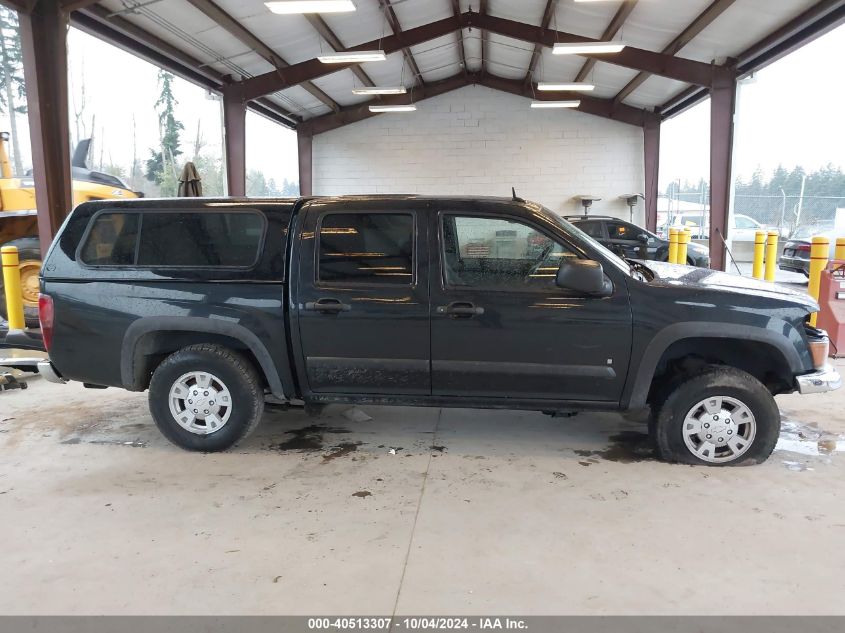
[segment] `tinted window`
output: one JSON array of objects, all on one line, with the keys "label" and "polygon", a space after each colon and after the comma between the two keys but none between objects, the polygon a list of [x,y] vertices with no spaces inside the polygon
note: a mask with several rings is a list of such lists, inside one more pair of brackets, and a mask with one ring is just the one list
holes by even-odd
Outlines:
[{"label": "tinted window", "polygon": [[562,258],[577,256],[571,251],[531,226],[511,219],[448,215],[443,218],[444,277],[447,285],[475,287],[504,290],[526,290],[552,287]]},{"label": "tinted window", "polygon": [[247,267],[253,265],[257,259],[264,227],[263,217],[255,213],[202,212],[198,213],[143,213],[138,261],[139,266],[232,267]]},{"label": "tinted window", "polygon": [[602,222],[598,221],[585,221],[575,223],[575,225],[585,233],[590,236],[597,239],[604,239],[604,232]]},{"label": "tinted window", "polygon": [[264,231],[263,217],[256,213],[197,212],[191,213],[115,213],[100,214],[93,225],[81,253],[83,264],[95,265],[181,266],[186,267],[248,267],[253,265],[257,258]]},{"label": "tinted window", "polygon": [[80,255],[81,261],[88,265],[112,266],[119,265],[130,265],[134,263],[139,218],[139,214],[109,213],[103,213],[96,218]]},{"label": "tinted window", "polygon": [[413,279],[414,233],[413,216],[409,214],[389,213],[351,213],[347,214],[326,214],[322,219],[319,234],[319,260],[318,275],[321,282],[344,282],[376,284],[411,284]]},{"label": "tinted window", "polygon": [[636,235],[642,233],[643,231],[632,225],[618,222],[608,222],[607,227],[609,239],[626,240],[631,240],[636,239]]}]

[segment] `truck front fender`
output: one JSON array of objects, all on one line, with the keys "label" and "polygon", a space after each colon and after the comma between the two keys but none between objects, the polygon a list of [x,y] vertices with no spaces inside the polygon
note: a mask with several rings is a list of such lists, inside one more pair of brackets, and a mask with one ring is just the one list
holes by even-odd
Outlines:
[{"label": "truck front fender", "polygon": [[[658,363],[670,346],[684,339],[707,338],[732,339],[762,343],[772,347],[780,353],[793,374],[797,375],[807,371],[794,344],[787,336],[783,329],[779,330],[747,325],[697,321],[675,323],[660,329],[648,344],[637,366],[632,359],[631,368],[632,375],[628,380],[622,406],[627,409],[640,409],[646,406],[648,396]],[[782,326],[794,330],[793,326],[784,321]]]}]

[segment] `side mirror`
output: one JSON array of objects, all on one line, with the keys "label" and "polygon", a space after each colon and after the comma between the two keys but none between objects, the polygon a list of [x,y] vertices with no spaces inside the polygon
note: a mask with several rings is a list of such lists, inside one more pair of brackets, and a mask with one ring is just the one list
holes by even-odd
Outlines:
[{"label": "side mirror", "polygon": [[643,244],[647,244],[649,243],[651,238],[650,237],[647,233],[642,233],[637,236],[638,241]]},{"label": "side mirror", "polygon": [[583,294],[593,296],[609,296],[612,291],[612,283],[605,278],[601,264],[593,260],[567,259],[561,262],[556,278],[556,286]]}]

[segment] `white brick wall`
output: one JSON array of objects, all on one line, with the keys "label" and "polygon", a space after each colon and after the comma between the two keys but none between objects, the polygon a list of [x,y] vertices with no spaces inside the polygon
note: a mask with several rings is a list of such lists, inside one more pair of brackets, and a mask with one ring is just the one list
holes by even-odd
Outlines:
[{"label": "white brick wall", "polygon": [[[313,137],[314,194],[323,195],[366,193],[411,193],[457,195],[509,195],[513,185],[518,195],[541,203],[561,214],[578,213],[581,204],[572,197],[582,194],[597,195],[604,200],[593,205],[593,212],[628,217],[628,207],[616,197],[623,193],[643,192],[643,134],[641,128],[565,109],[531,109],[527,99],[479,86],[471,86],[420,102],[416,113],[383,114]],[[635,220],[643,221],[642,203],[636,209]]]}]

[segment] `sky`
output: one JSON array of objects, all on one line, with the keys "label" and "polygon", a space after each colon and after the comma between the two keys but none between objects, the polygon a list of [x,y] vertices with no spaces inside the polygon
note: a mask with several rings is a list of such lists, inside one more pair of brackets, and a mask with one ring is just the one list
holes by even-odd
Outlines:
[{"label": "sky", "polygon": [[[821,37],[760,71],[752,78],[743,81],[739,89],[735,121],[734,176],[748,180],[759,166],[767,176],[781,163],[788,169],[801,164],[807,171],[829,164],[845,168],[845,83],[842,66],[845,61],[845,25]],[[710,107],[709,100],[662,124],[661,129],[661,166],[658,184],[662,192],[672,180],[696,182],[701,178],[709,179],[709,125]]]},{"label": "sky", "polygon": [[[735,175],[747,179],[759,167],[769,174],[779,163],[788,168],[800,164],[809,170],[831,163],[845,168],[845,82],[835,60],[845,60],[845,25],[820,38],[757,73],[755,77],[744,81],[739,91],[734,163]],[[154,105],[158,96],[157,67],[71,27],[68,40],[71,102],[71,131],[75,135],[75,113],[82,110],[81,120],[90,135],[93,117],[94,156],[97,163],[102,150],[103,162],[130,166],[133,156],[132,127],[134,122],[138,156],[145,159],[158,140],[158,123]],[[693,182],[709,177],[709,102],[705,102],[664,123],[661,132],[661,170],[658,184],[663,191],[669,182],[679,179]],[[298,179],[296,133],[250,112],[247,116],[247,169],[256,168],[278,181]],[[203,89],[177,78],[173,89],[178,100],[177,117],[183,122],[182,147],[188,153],[200,125],[206,145],[204,153],[222,156],[221,102]],[[24,163],[30,165],[26,117],[19,117]],[[0,129],[8,129],[7,120],[0,115]],[[84,109],[81,96],[83,84],[85,89]]]}]

